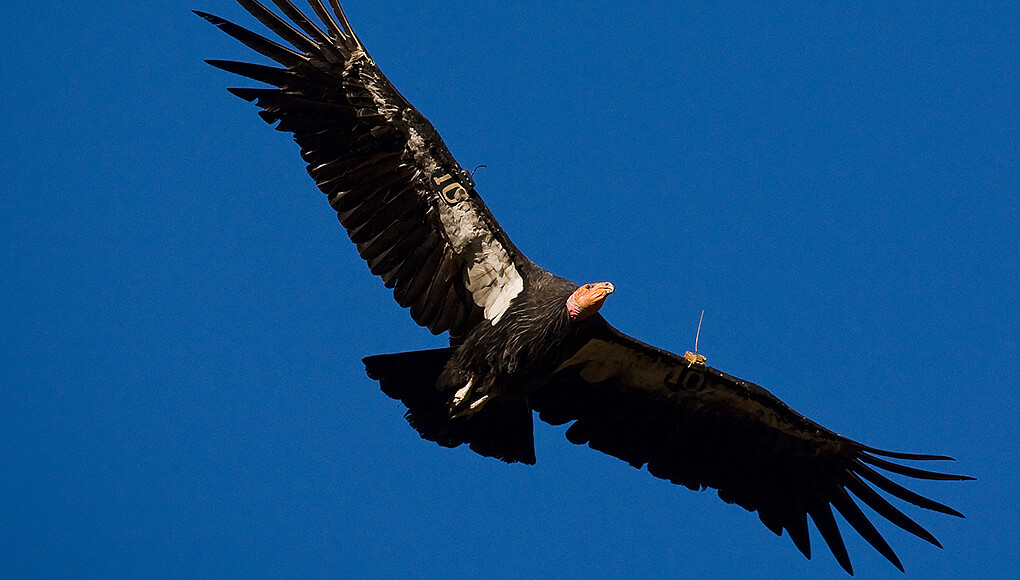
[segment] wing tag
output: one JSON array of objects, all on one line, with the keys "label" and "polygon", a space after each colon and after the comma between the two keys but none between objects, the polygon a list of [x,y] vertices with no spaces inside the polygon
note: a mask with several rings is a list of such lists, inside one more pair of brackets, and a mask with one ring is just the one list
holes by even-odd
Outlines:
[{"label": "wing tag", "polygon": [[466,189],[462,186],[460,182],[454,179],[452,175],[448,173],[431,178],[435,190],[443,199],[448,205],[455,205],[465,200],[469,197]]},{"label": "wing tag", "polygon": [[705,375],[701,371],[706,368],[703,362],[697,363],[692,361],[685,367],[680,367],[678,373],[672,373],[664,379],[664,383],[667,388],[673,392],[688,391],[700,391],[705,385]]}]

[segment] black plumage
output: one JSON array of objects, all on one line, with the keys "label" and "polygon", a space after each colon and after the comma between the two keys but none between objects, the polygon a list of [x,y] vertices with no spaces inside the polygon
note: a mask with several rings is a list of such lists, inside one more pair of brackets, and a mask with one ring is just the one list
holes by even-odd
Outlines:
[{"label": "black plumage", "polygon": [[789,408],[763,388],[709,367],[696,356],[681,357],[640,342],[613,329],[596,311],[613,287],[608,283],[580,286],[535,266],[513,244],[477,194],[470,174],[460,167],[430,123],[389,83],[365,50],[336,1],[309,0],[319,24],[304,15],[288,0],[273,0],[282,17],[255,0],[237,0],[250,14],[291,46],[278,43],[213,15],[196,13],[280,67],[221,60],[207,61],[217,68],[264,83],[271,88],[234,88],[230,92],[259,106],[263,120],[293,135],[312,176],[369,266],[417,323],[436,333],[449,332],[449,348],[367,357],[366,370],[386,394],[406,404],[408,422],[425,438],[449,447],[467,444],[478,453],[511,462],[534,463],[533,413],[552,425],[571,423],[566,438],[619,458],[654,475],[695,490],[714,488],[723,500],[757,512],[763,524],[776,535],[786,531],[801,552],[810,558],[809,516],[841,566],[853,573],[832,509],[901,571],[901,562],[853,498],[902,529],[939,547],[937,540],[875,490],[922,508],[960,517],[957,511],[913,492],[887,478],[881,471],[919,479],[961,480],[969,477],[932,472],[894,462],[946,460],[943,456],[894,453],[868,447],[827,430]]}]

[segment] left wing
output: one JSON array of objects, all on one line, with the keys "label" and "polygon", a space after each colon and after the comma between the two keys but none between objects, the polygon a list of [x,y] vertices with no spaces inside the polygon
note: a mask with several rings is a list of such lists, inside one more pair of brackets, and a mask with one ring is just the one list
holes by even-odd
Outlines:
[{"label": "left wing", "polygon": [[474,189],[471,177],[455,160],[432,125],[397,90],[381,72],[351,28],[337,0],[330,0],[332,12],[319,0],[309,2],[325,29],[303,14],[288,0],[272,0],[286,20],[256,0],[237,0],[241,6],[291,46],[285,46],[206,12],[197,14],[252,49],[283,66],[277,67],[234,61],[210,60],[211,65],[271,86],[260,88],[233,88],[231,92],[260,106],[262,119],[294,135],[309,172],[335,211],[372,272],[381,277],[400,305],[409,308],[413,320],[437,334],[447,330],[454,339],[484,319],[495,325],[526,285],[527,270],[534,267],[513,245]]},{"label": "left wing", "polygon": [[761,387],[638,341],[615,330],[600,318],[594,321],[595,334],[557,370],[547,387],[531,396],[531,403],[544,421],[557,425],[575,421],[566,431],[567,439],[622,459],[638,469],[645,465],[651,474],[695,490],[716,488],[721,499],[757,512],[762,522],[778,536],[785,529],[802,554],[811,558],[807,516],[813,520],[838,562],[852,575],[851,563],[830,507],[835,507],[857,532],[901,571],[900,560],[849,494],[901,528],[941,548],[933,536],[876,492],[872,486],[916,506],[963,518],[959,512],[898,485],[875,469],[920,479],[961,480],[973,478],[932,472],[894,463],[880,457],[910,460],[947,460],[951,457],[895,453],[868,447],[832,432],[799,414]]}]

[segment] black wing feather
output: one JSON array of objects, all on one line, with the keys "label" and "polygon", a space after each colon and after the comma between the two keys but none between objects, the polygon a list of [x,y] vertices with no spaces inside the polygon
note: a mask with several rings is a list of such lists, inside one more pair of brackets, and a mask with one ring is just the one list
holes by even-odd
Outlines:
[{"label": "black wing feather", "polygon": [[256,0],[237,0],[239,4],[260,22],[279,36],[294,46],[303,53],[317,52],[317,45],[280,17]]},{"label": "black wing feather", "polygon": [[319,18],[327,27],[331,36],[334,38],[340,38],[346,35],[332,15],[325,7],[320,0],[310,0],[309,3]]},{"label": "black wing feather", "polygon": [[324,55],[334,57],[333,62],[342,62],[349,53],[345,55],[338,50],[338,46],[343,48],[343,44],[336,44],[329,38],[309,19],[288,0],[273,0],[274,4],[289,18],[296,24],[311,38],[312,48],[310,52],[320,52]]},{"label": "black wing feather", "polygon": [[899,569],[903,571],[902,563],[889,545],[862,511],[849,495],[843,486],[838,484],[830,487],[829,491],[832,495],[832,503],[848,523],[871,545]]},{"label": "black wing feather", "polygon": [[262,36],[221,18],[199,11],[193,11],[199,16],[203,18],[255,51],[283,65],[290,67],[300,67],[308,64],[308,60],[298,53]]},{"label": "black wing feather", "polygon": [[[915,493],[892,481],[864,465],[857,465],[854,471],[880,489],[902,500],[923,508],[962,518],[963,514],[945,505]],[[965,480],[974,479],[966,476],[953,475],[952,480]]]},{"label": "black wing feather", "polygon": [[831,552],[841,566],[848,574],[853,575],[853,571],[849,556],[837,524],[832,513],[829,503],[816,500],[808,507],[808,512]]},{"label": "black wing feather", "polygon": [[850,473],[846,481],[846,488],[877,513],[902,529],[942,549],[941,543],[934,536],[895,507],[861,480],[857,473]]}]

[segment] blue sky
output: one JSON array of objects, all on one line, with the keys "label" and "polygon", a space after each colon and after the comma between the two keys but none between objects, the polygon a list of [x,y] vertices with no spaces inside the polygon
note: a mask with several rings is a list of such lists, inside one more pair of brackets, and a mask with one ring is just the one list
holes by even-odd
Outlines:
[{"label": "blue sky", "polygon": [[[415,326],[367,270],[306,173],[290,138],[265,127],[251,106],[223,90],[244,83],[201,63],[204,58],[249,59],[251,52],[188,12],[198,8],[251,25],[254,21],[228,0],[150,4],[101,1],[46,9],[13,5],[0,23],[3,167],[0,184],[0,574],[6,577],[567,577],[844,578],[815,532],[812,562],[736,506],[661,481],[564,439],[563,428],[537,425],[537,466],[513,466],[422,441],[402,420],[402,409],[363,374],[365,355],[438,346],[444,341]],[[949,469],[976,476],[977,482],[919,484],[915,488],[964,512],[966,520],[907,510],[945,544],[943,551],[879,522],[912,578],[1012,578],[1018,573],[1020,364],[1020,145],[1020,11],[1015,3],[866,2],[852,8],[668,2],[506,3],[351,1],[347,14],[384,72],[435,125],[464,167],[475,167],[478,190],[519,247],[541,266],[578,281],[612,280],[618,289],[602,312],[618,329],[679,353],[691,348],[700,311],[706,311],[700,346],[711,365],[763,385],[799,411],[850,437],[879,447],[956,456]],[[858,577],[898,579],[901,575],[860,539],[845,533]]]}]

